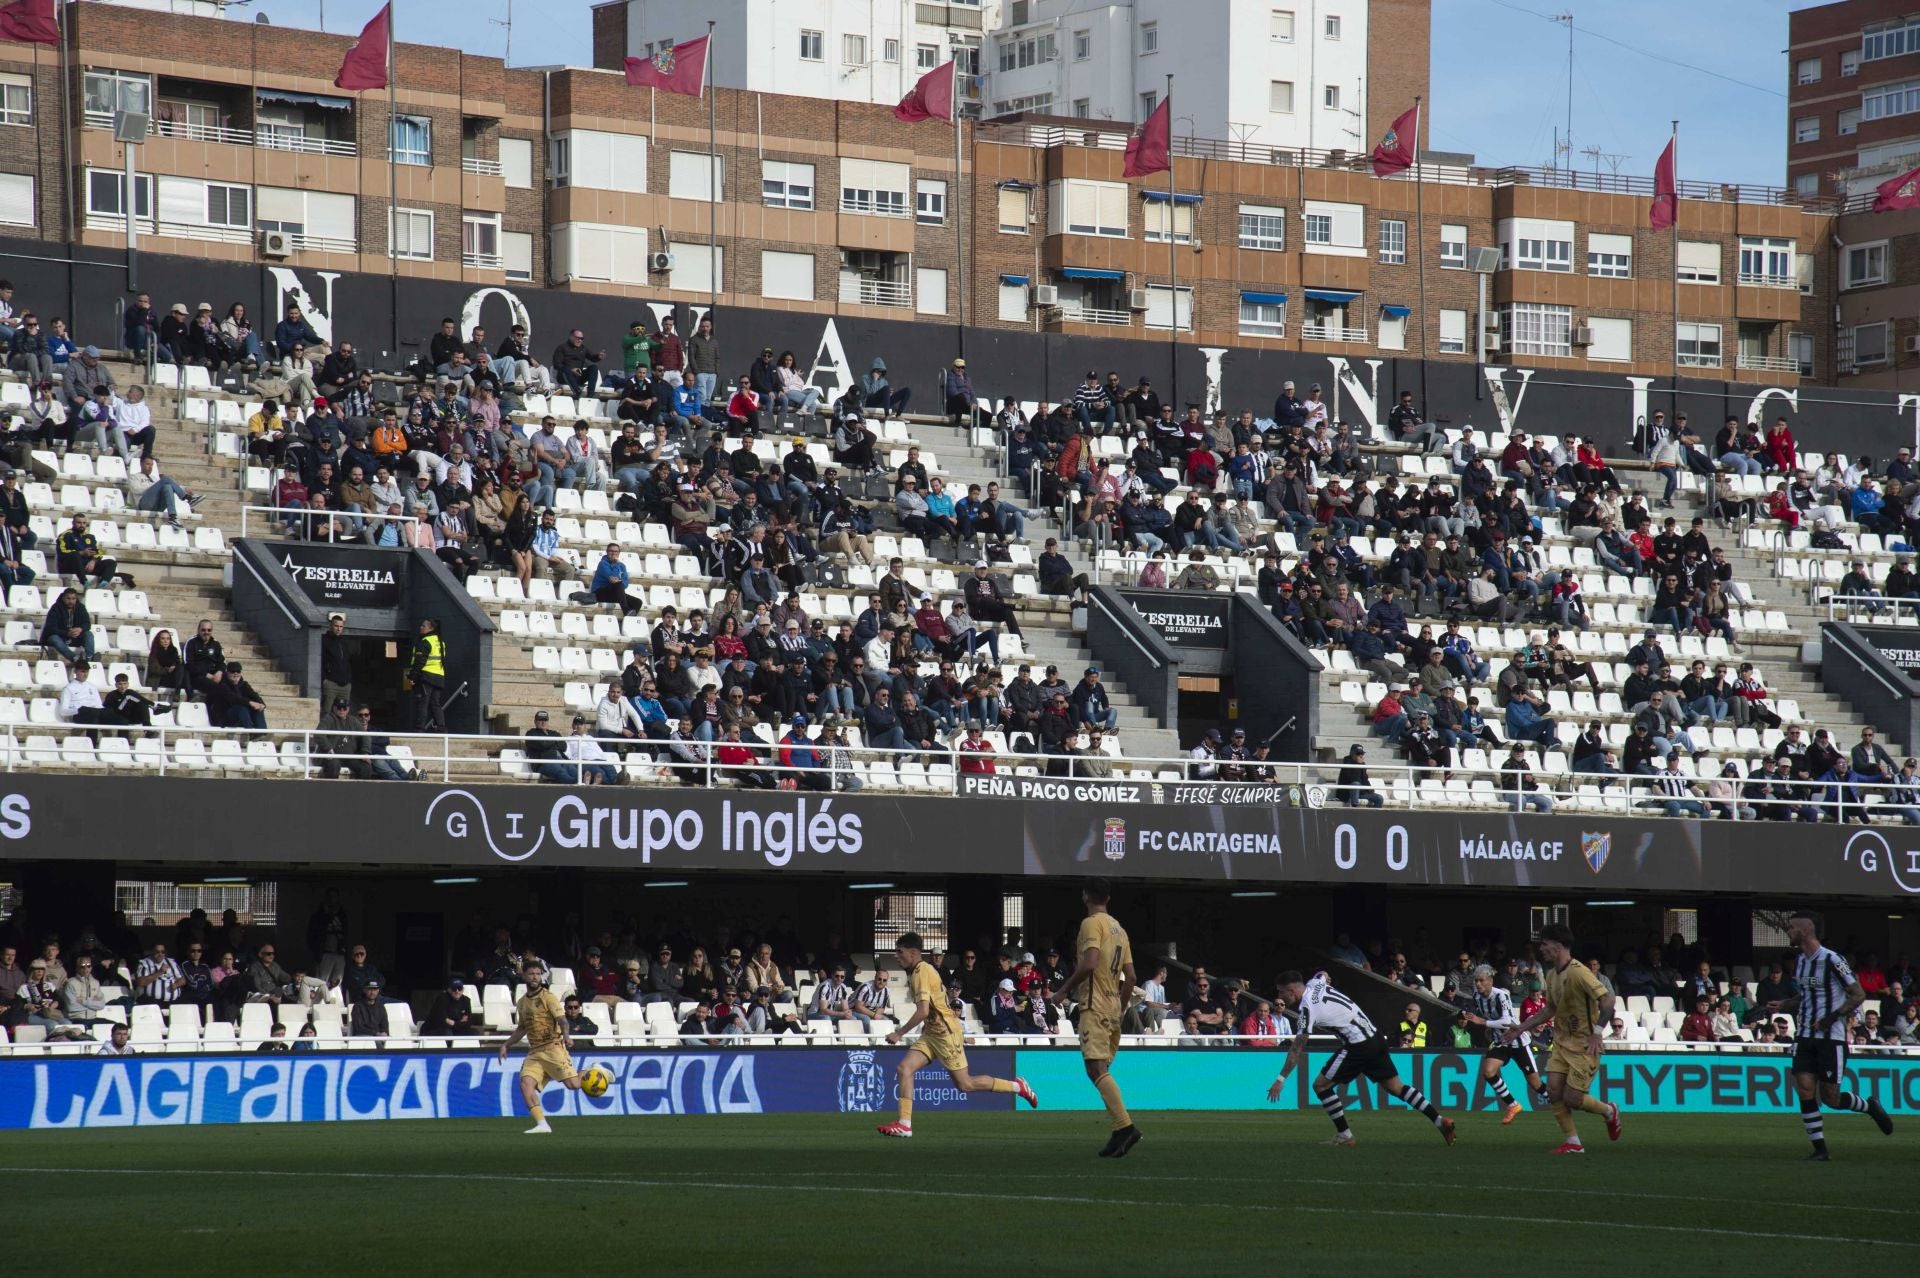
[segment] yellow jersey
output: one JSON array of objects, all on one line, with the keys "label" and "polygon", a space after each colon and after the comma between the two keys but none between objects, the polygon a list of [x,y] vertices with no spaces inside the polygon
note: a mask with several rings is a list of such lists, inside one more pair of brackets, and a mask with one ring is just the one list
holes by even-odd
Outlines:
[{"label": "yellow jersey", "polygon": [[1074,947],[1076,959],[1091,948],[1100,951],[1100,958],[1088,982],[1084,1002],[1095,1016],[1117,1021],[1122,1012],[1119,986],[1124,969],[1133,962],[1127,932],[1109,913],[1090,914],[1081,924]]},{"label": "yellow jersey", "polygon": [[1563,970],[1547,969],[1544,974],[1544,990],[1547,1001],[1554,1009],[1554,1039],[1556,1044],[1582,1042],[1597,1029],[1601,1002],[1608,992],[1591,970],[1578,960],[1571,960]]},{"label": "yellow jersey", "polygon": [[960,1021],[949,1004],[944,983],[939,972],[932,964],[922,961],[910,973],[910,996],[915,1003],[926,1000],[929,1009],[922,1031],[929,1036],[958,1038],[962,1032]]},{"label": "yellow jersey", "polygon": [[558,1045],[562,1040],[561,1024],[564,1008],[560,999],[550,988],[531,990],[517,1001],[518,1027],[525,1031],[525,1038],[530,1048],[535,1049]]}]

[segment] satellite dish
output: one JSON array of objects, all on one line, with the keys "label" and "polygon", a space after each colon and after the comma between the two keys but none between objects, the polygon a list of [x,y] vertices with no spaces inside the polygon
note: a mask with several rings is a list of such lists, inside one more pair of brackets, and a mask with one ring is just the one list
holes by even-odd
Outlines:
[{"label": "satellite dish", "polygon": [[255,14],[254,23],[258,25],[271,25],[269,16],[263,12],[259,12]]}]

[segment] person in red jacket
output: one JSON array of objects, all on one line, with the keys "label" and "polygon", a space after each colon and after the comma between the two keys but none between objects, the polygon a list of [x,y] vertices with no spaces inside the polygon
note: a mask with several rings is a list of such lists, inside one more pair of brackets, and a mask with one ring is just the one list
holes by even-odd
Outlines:
[{"label": "person in red jacket", "polygon": [[960,754],[959,770],[962,775],[981,775],[990,776],[995,773],[995,752],[991,743],[985,737],[979,723],[971,723],[957,748]]},{"label": "person in red jacket", "polygon": [[1712,1000],[1706,994],[1695,997],[1692,1011],[1685,1018],[1678,1034],[1682,1042],[1711,1043],[1715,1041],[1710,1010]]},{"label": "person in red jacket", "polygon": [[1238,1030],[1243,1046],[1270,1048],[1277,1046],[1279,1040],[1280,1028],[1272,1013],[1270,1004],[1263,1000],[1258,1002],[1254,1010],[1241,1020]]}]

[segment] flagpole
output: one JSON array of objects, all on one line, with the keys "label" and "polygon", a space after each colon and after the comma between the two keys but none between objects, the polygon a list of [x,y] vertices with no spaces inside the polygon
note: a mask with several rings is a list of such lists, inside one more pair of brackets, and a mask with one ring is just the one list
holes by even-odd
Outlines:
[{"label": "flagpole", "polygon": [[1427,370],[1429,357],[1427,305],[1425,283],[1424,183],[1419,150],[1420,131],[1424,112],[1421,96],[1415,95],[1416,116],[1412,149],[1416,179],[1418,289],[1420,318],[1419,323],[1422,415],[1426,416],[1432,411],[1428,399],[1428,377]]},{"label": "flagpole", "polygon": [[954,167],[953,210],[955,233],[955,262],[958,328],[957,337],[959,354],[964,357],[967,308],[967,279],[964,263],[964,244],[965,238],[962,118],[960,107],[960,47],[952,48],[953,79],[950,106],[954,130]]},{"label": "flagpole", "polygon": [[393,11],[398,0],[389,0],[387,30],[388,150],[389,188],[389,229],[388,240],[390,287],[390,337],[389,352],[398,356],[398,256],[396,243],[398,223],[396,138],[397,130],[397,60],[395,30],[397,14]]},{"label": "flagpole", "polygon": [[709,100],[709,318],[717,311],[717,289],[719,274],[717,247],[718,177],[717,164],[717,93],[711,77],[712,43],[716,22],[709,19],[702,82],[702,89]]},{"label": "flagpole", "polygon": [[[59,38],[61,91],[59,95],[60,103],[62,186],[65,224],[63,237],[69,246],[75,241],[75,205],[69,112],[69,25],[65,20],[65,4],[56,0],[55,11]],[[126,205],[130,218],[135,207],[135,193],[129,190],[126,194]],[[73,298],[73,268],[70,262],[68,269],[69,279],[68,297]],[[42,173],[36,176],[36,182],[45,181]],[[73,255],[70,251],[66,256],[71,259]]]},{"label": "flagpole", "polygon": [[[1679,209],[1677,140],[1678,122],[1676,118],[1672,122],[1672,166],[1674,198],[1670,228],[1670,254],[1672,265],[1670,288],[1672,317],[1671,348],[1670,352],[1672,401],[1671,410],[1676,421],[1680,410],[1678,346],[1679,302],[1678,284],[1679,280],[1677,251],[1678,239],[1678,217]],[[1654,442],[1650,436],[1646,442],[1650,452]]]},{"label": "flagpole", "polygon": [[1170,295],[1169,358],[1169,396],[1179,414],[1178,381],[1178,351],[1179,347],[1176,226],[1177,194],[1175,179],[1175,162],[1172,144],[1172,111],[1171,104],[1173,76],[1170,72],[1166,77],[1166,104],[1168,131],[1168,197],[1167,234],[1169,247]]}]

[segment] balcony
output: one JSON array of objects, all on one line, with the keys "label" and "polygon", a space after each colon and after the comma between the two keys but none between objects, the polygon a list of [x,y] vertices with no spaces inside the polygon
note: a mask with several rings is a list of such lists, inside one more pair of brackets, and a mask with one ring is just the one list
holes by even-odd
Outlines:
[{"label": "balcony", "polygon": [[1798,290],[1799,284],[1796,276],[1746,272],[1742,271],[1737,276],[1737,282],[1739,286]]},{"label": "balcony", "polygon": [[503,270],[503,257],[496,253],[462,252],[462,264],[464,268],[482,270]]},{"label": "balcony", "polygon": [[1345,327],[1327,323],[1318,323],[1310,322],[1302,326],[1301,334],[1302,340],[1348,343],[1366,343],[1369,339],[1368,330],[1364,327]]},{"label": "balcony", "polygon": [[906,282],[860,277],[842,277],[840,287],[840,301],[845,304],[908,308],[913,305],[912,286]]},{"label": "balcony", "polygon": [[462,156],[461,166],[463,173],[487,176],[500,176],[502,172],[501,162],[497,159],[488,159],[470,156]]},{"label": "balcony", "polygon": [[351,158],[357,155],[357,146],[355,142],[311,135],[299,130],[276,125],[264,125],[256,136],[255,145],[261,149]]},{"label": "balcony", "polygon": [[[310,135],[298,128],[263,122],[259,131],[175,118],[162,114],[154,117],[151,130],[156,137],[254,147],[259,149],[351,158],[357,155],[357,145],[352,141]],[[89,111],[84,114],[85,127],[110,130],[113,126],[113,113]]]},{"label": "balcony", "polygon": [[840,206],[840,212],[903,219],[913,216],[913,211],[908,205],[904,192],[884,192],[856,194],[850,191],[843,191]]},{"label": "balcony", "polygon": [[[1737,368],[1741,370],[1790,373],[1799,373],[1804,370],[1800,361],[1793,357],[1752,354],[1742,351],[1737,358]],[[1686,365],[1687,359],[1683,357],[1681,362]]]},{"label": "balcony", "polygon": [[290,244],[294,251],[309,252],[320,252],[342,254],[353,254],[358,252],[357,240],[351,238],[341,238],[295,233],[289,235]]},{"label": "balcony", "polygon": [[1059,317],[1062,321],[1095,325],[1130,326],[1133,321],[1133,313],[1128,310],[1107,309],[1075,302],[1062,302],[1057,309]]}]

